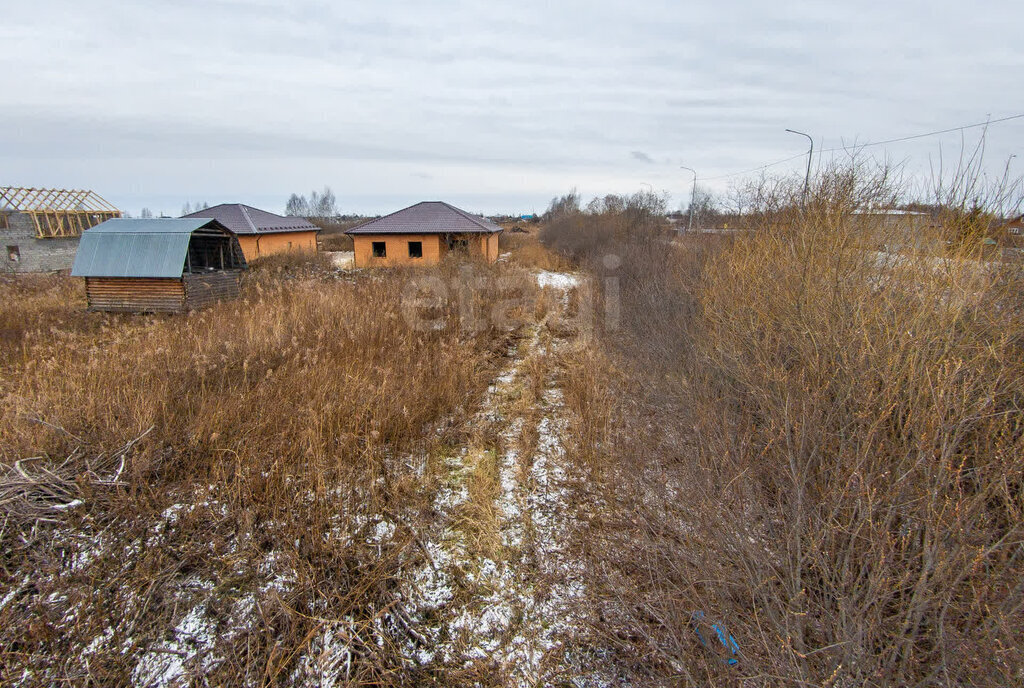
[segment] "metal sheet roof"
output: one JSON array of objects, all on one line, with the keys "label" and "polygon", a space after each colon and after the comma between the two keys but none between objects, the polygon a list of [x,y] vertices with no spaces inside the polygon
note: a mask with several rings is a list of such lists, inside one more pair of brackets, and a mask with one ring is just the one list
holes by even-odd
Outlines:
[{"label": "metal sheet roof", "polygon": [[215,226],[221,229],[226,229],[223,225],[210,218],[183,218],[179,219],[167,218],[132,219],[126,218],[114,218],[88,230],[87,234],[109,233],[114,234],[146,234],[150,233],[169,234],[190,234],[198,229],[208,226]]},{"label": "metal sheet roof", "polygon": [[71,272],[72,276],[85,277],[128,277],[179,278],[183,273],[192,232],[202,228],[227,229],[215,220],[204,219],[112,219],[85,231],[82,235]]},{"label": "metal sheet roof", "polygon": [[347,231],[346,234],[425,234],[458,233],[488,233],[501,232],[502,228],[482,218],[469,213],[444,202],[433,201],[419,203],[386,216],[368,222]]},{"label": "metal sheet roof", "polygon": [[300,217],[283,216],[242,204],[221,204],[185,215],[182,218],[212,218],[219,221],[234,233],[242,235],[308,231],[320,231],[319,227]]}]

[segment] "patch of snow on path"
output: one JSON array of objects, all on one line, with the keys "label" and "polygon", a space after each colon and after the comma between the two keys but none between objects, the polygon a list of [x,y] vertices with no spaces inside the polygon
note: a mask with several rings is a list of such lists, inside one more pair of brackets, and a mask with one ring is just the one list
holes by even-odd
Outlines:
[{"label": "patch of snow on path", "polygon": [[541,270],[536,275],[538,286],[542,287],[552,287],[561,290],[567,290],[578,286],[580,282],[579,277],[571,274]]},{"label": "patch of snow on path", "polygon": [[[434,659],[470,668],[481,663],[503,673],[510,685],[533,686],[568,670],[560,648],[582,622],[576,612],[584,593],[580,564],[567,549],[574,522],[568,503],[568,478],[561,438],[566,426],[561,390],[551,384],[536,404],[540,412],[537,446],[529,456],[522,456],[516,447],[528,417],[514,410],[521,378],[527,377],[525,366],[532,355],[546,353],[541,342],[541,324],[535,324],[511,354],[512,360],[490,385],[474,423],[491,427],[501,441],[498,469],[500,492],[496,495],[502,547],[494,558],[470,554],[456,511],[469,497],[462,482],[472,469],[466,461],[466,450],[445,459],[451,482],[440,489],[433,504],[442,517],[442,525],[424,546],[430,561],[412,575],[403,594],[407,613],[413,620],[433,619],[426,631],[434,651],[428,659],[413,650],[410,654],[417,662]],[[578,285],[578,277],[561,273],[540,272],[537,283],[565,290]],[[566,342],[552,342],[555,349]]]}]

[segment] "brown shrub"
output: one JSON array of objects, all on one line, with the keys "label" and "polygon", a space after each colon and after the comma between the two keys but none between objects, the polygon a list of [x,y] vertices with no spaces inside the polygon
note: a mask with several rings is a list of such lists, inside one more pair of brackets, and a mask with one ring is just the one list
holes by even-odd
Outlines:
[{"label": "brown shrub", "polygon": [[508,252],[512,262],[523,267],[554,271],[564,271],[574,268],[573,263],[566,257],[549,249],[532,234],[511,234],[507,231],[500,234],[499,241],[501,250]]},{"label": "brown shrub", "polygon": [[[700,254],[686,241],[679,257],[653,247],[635,262],[641,274],[623,278],[623,322],[621,336],[601,339],[637,384],[622,383],[611,400],[592,373],[602,363],[596,351],[568,372],[578,442],[569,450],[583,462],[615,467],[599,494],[616,504],[595,520],[595,590],[605,598],[602,636],[635,661],[634,669],[660,679],[682,675],[695,682],[803,682],[825,685],[1013,684],[1021,679],[1024,618],[1024,536],[1022,403],[1024,395],[1022,276],[1018,266],[983,262],[976,242],[948,242],[943,229],[868,221],[853,211],[895,195],[885,172],[836,167],[821,174],[803,212],[797,208],[800,184],[774,186],[753,233]],[[690,622],[695,609],[726,625],[741,647],[739,667],[731,668],[698,643]],[[561,245],[586,247],[590,225],[603,219],[579,215]],[[602,433],[611,404],[619,432]],[[672,324],[662,332],[648,325],[660,321]],[[635,271],[627,253],[621,271]]]},{"label": "brown shrub", "polygon": [[352,237],[343,233],[329,233],[323,232],[319,238],[319,250],[328,252],[345,251],[350,251],[354,250],[354,245]]},{"label": "brown shrub", "polygon": [[280,278],[288,278],[299,273],[311,276],[332,270],[332,264],[330,258],[319,251],[286,251],[261,257],[253,261],[250,266],[251,270],[243,273],[243,278],[250,277],[254,275],[267,277],[272,280]]}]

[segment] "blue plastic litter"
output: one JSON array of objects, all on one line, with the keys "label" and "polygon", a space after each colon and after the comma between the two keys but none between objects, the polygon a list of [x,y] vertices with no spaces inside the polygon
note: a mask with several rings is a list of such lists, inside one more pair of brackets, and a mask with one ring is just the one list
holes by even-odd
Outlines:
[{"label": "blue plastic litter", "polygon": [[[723,661],[730,666],[734,666],[738,664],[738,658],[739,648],[737,643],[733,637],[721,624],[716,623],[711,625],[712,630],[714,630],[718,640],[729,654]],[[691,624],[700,642],[706,647],[711,650],[704,635],[700,629],[700,623],[705,620],[704,612],[698,610],[691,613]]]}]

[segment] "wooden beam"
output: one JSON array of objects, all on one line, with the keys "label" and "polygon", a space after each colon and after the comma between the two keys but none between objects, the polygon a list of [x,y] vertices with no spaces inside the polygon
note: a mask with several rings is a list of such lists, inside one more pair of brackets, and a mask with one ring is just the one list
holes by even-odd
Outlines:
[{"label": "wooden beam", "polygon": [[103,198],[90,190],[24,187],[0,187],[0,201],[12,209],[20,212],[43,211],[85,211],[117,213],[118,218],[122,212]]}]

